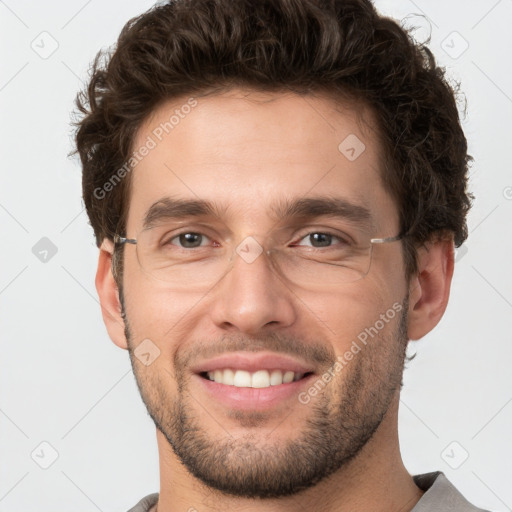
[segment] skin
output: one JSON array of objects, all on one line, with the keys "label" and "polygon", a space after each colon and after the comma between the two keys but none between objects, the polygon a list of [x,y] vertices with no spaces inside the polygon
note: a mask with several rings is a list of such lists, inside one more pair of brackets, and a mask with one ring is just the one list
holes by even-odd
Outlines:
[{"label": "skin", "polygon": [[[134,246],[126,246],[123,283],[124,311],[111,269],[112,242],[104,240],[100,250],[96,282],[106,326],[113,343],[129,351],[141,394],[155,422],[160,462],[160,489],[158,512],[235,510],[280,512],[301,510],[344,511],[361,510],[406,512],[412,509],[422,495],[401,460],[398,436],[399,394],[406,344],[429,333],[441,319],[447,304],[453,270],[453,240],[430,241],[418,250],[419,272],[406,281],[400,242],[375,247],[370,272],[361,280],[339,286],[307,290],[278,278],[262,256],[249,265],[238,258],[230,271],[209,290],[175,289],[141,271]],[[165,195],[214,200],[229,206],[224,222],[235,246],[250,235],[261,241],[276,223],[267,216],[267,206],[281,199],[315,195],[342,196],[371,209],[377,238],[399,234],[398,209],[381,182],[379,164],[382,152],[371,112],[356,103],[336,102],[326,97],[232,89],[226,93],[198,98],[198,105],[134,168],[126,235],[136,238],[148,206]],[[222,404],[208,399],[191,374],[190,366],[201,359],[206,347],[218,347],[219,353],[240,349],[297,349],[306,354],[315,349],[331,357],[343,356],[357,336],[397,303],[404,307],[306,406],[293,399],[262,413],[248,411],[235,413]],[[133,147],[141,147],[149,133],[188,100],[183,98],[162,104],[140,128]],[[337,147],[350,134],[355,134],[367,147],[355,161],[349,161]],[[161,353],[148,367],[133,356],[136,346],[149,338]],[[243,495],[241,477],[251,483],[252,495]],[[321,479],[302,474],[299,468],[309,468]],[[322,220],[311,224],[328,227],[330,222]],[[183,434],[183,427],[196,429]]]}]

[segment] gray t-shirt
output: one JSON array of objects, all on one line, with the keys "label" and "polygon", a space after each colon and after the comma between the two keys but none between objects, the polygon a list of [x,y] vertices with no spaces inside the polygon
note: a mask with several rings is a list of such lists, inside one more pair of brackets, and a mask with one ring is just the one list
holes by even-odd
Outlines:
[{"label": "gray t-shirt", "polygon": [[[417,486],[425,492],[411,512],[490,512],[476,507],[467,501],[462,495],[451,483],[441,471],[418,475],[414,475],[413,478]],[[157,503],[159,494],[155,493],[147,496],[127,512],[149,512],[151,508]]]}]

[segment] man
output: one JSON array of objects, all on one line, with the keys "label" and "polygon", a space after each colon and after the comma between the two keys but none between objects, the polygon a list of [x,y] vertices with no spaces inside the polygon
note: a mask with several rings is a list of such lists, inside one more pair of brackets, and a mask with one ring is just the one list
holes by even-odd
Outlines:
[{"label": "man", "polygon": [[279,0],[255,2],[244,0],[178,0],[151,9],[125,26],[112,55],[97,55],[89,87],[76,100],[81,114],[75,141],[83,164],[84,199],[100,252],[96,282],[106,326],[113,343],[128,350],[140,393],[157,428],[161,480],[159,493],[143,498],[131,511],[354,511],[476,511],[440,472],[410,476],[401,459],[397,429],[399,397],[407,344],[426,335],[439,323],[448,302],[455,250],[467,238],[466,215],[473,197],[467,191],[468,148],[460,125],[453,91],[427,48],[417,46],[395,21],[379,16],[368,0]]}]

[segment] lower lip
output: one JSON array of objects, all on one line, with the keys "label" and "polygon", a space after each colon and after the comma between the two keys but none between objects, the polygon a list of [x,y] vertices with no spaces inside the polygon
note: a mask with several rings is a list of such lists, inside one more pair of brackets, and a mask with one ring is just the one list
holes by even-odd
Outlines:
[{"label": "lower lip", "polygon": [[315,377],[313,373],[297,381],[289,383],[262,388],[257,388],[239,387],[221,384],[202,377],[194,373],[194,376],[204,391],[218,401],[231,408],[243,410],[264,410],[272,407],[286,400],[294,399],[299,402],[298,397],[299,393],[304,387],[308,386],[310,381]]}]

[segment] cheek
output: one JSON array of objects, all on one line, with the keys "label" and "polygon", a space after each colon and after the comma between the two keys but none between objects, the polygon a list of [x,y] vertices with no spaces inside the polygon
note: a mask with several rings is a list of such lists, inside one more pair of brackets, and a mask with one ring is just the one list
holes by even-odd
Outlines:
[{"label": "cheek", "polygon": [[345,285],[345,289],[327,294],[298,294],[305,307],[301,308],[305,316],[300,320],[306,322],[314,321],[322,330],[327,339],[331,339],[336,352],[344,351],[344,347],[359,335],[366,328],[372,325],[393,305],[394,301],[391,294],[381,287],[376,287],[374,283],[361,281],[356,284]]},{"label": "cheek", "polygon": [[[322,334],[335,351],[338,364],[334,370],[334,383],[346,382],[347,377],[358,367],[367,374],[365,380],[378,379],[379,365],[375,361],[388,358],[396,342],[395,334],[401,313],[403,296],[389,288],[389,283],[367,279],[353,285],[348,286],[341,292],[333,293],[326,296],[303,298],[309,309],[316,313],[321,322],[315,323],[322,326]],[[344,392],[337,386],[332,386],[332,393]],[[373,369],[369,372],[362,368],[369,365]],[[386,365],[382,364],[382,371]]]},{"label": "cheek", "polygon": [[194,306],[196,308],[198,299],[197,294],[179,292],[179,294],[171,292],[167,285],[152,281],[151,284],[146,277],[135,277],[126,281],[130,283],[125,289],[126,318],[130,329],[131,343],[136,346],[144,340],[148,339],[158,347],[164,359],[170,364],[177,345],[183,340],[188,339],[188,335],[193,329]]}]

